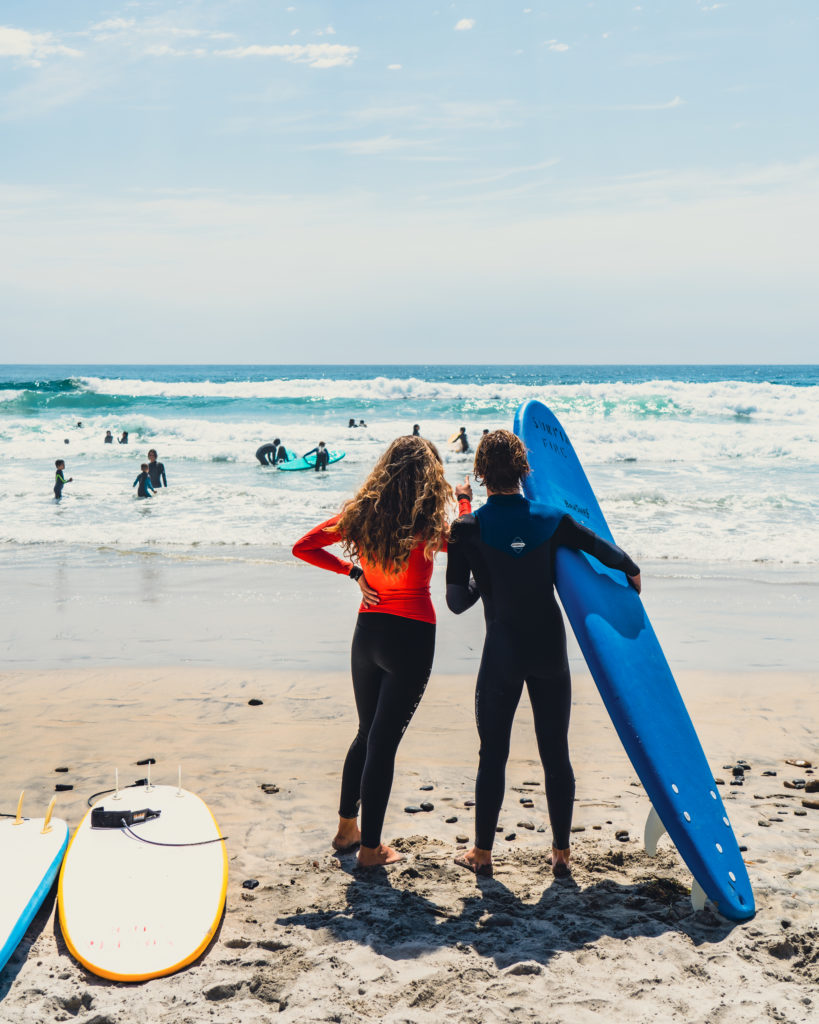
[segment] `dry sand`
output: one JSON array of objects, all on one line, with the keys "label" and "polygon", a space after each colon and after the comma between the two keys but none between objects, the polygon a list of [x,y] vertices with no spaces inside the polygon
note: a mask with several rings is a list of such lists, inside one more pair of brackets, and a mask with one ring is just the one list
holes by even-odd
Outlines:
[{"label": "dry sand", "polygon": [[[91,793],[112,785],[114,766],[126,782],[144,773],[134,762],[155,756],[154,781],[174,782],[181,762],[186,785],[207,799],[228,839],[231,875],[225,918],[215,942],[197,963],[175,976],[137,985],[111,983],[88,974],[67,953],[49,900],[0,977],[0,1021],[166,1022],[347,1021],[425,1022],[816,1021],[819,971],[817,809],[800,814],[802,793],[783,788],[786,777],[819,778],[784,764],[787,757],[816,758],[816,677],[797,673],[683,673],[677,678],[725,798],[749,867],[759,910],[754,921],[732,925],[710,909],[693,912],[688,895],[690,877],[666,837],[655,860],[643,854],[640,839],[648,805],[588,675],[576,676],[571,748],[578,781],[573,879],[555,883],[545,863],[549,845],[546,814],[529,710],[522,704],[515,730],[494,880],[478,880],[452,865],[458,835],[472,835],[469,800],[477,755],[470,676],[435,675],[401,747],[385,835],[408,854],[394,870],[356,873],[354,856],[331,856],[340,763],[354,729],[348,677],[339,673],[147,667],[10,672],[0,676],[0,810],[13,809],[20,788],[26,787],[28,813],[41,813],[57,781],[75,785],[59,798],[58,811],[74,828]],[[729,787],[727,766],[741,757],[753,766],[743,787]],[[428,797],[435,810],[411,816],[403,808]],[[519,807],[523,790],[534,792],[534,812]],[[240,886],[249,877],[261,883],[252,893]],[[628,842],[615,840],[617,829],[629,830]]]}]

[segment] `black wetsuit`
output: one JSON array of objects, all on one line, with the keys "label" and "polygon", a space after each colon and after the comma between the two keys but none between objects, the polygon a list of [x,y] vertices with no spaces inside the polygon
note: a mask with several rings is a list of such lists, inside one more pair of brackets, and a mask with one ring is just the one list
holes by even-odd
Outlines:
[{"label": "black wetsuit", "polygon": [[262,466],[275,465],[277,461],[277,446],[269,443],[257,449],[255,455]]},{"label": "black wetsuit", "polygon": [[167,488],[167,482],[164,464],[158,461],[148,462],[148,472],[152,484],[155,489],[163,486]]},{"label": "black wetsuit", "polygon": [[314,469],[317,471],[321,470],[325,472],[329,463],[329,453],[327,449],[317,447],[305,453],[302,457],[306,459],[309,455],[316,454],[316,459]]},{"label": "black wetsuit", "polygon": [[147,471],[139,473],[132,486],[137,486],[137,497],[147,497],[152,496],[154,490],[149,473]]},{"label": "black wetsuit", "polygon": [[361,844],[372,849],[379,845],[393,778],[395,757],[399,743],[423,695],[430,675],[435,645],[435,624],[389,614],[368,612],[359,614],[352,642],[351,663],[354,693],[359,722],[358,732],[348,751],[343,768],[339,811],[340,817],[355,818],[361,806]]},{"label": "black wetsuit", "polygon": [[476,718],[481,745],[476,787],[476,847],[491,850],[505,790],[505,771],[514,716],[525,681],[532,706],[539,753],[545,771],[546,793],[554,844],[559,850],[568,848],[575,787],[568,746],[571,688],[564,623],[554,595],[554,557],[558,546],[584,550],[609,567],[635,577],[640,571],[626,553],[558,510],[531,503],[521,495],[494,494],[477,513],[460,517],[453,525],[448,549],[447,605],[458,614],[482,598],[487,630],[476,690]]},{"label": "black wetsuit", "polygon": [[60,500],[63,487],[67,482],[64,476],[64,471],[57,469],[55,476],[54,495],[57,500]]}]

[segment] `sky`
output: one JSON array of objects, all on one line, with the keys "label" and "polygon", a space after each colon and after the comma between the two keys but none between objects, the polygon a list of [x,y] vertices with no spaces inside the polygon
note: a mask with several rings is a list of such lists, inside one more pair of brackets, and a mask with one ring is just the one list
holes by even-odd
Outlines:
[{"label": "sky", "polygon": [[425,0],[358,0],[291,4],[261,0],[3,1],[0,10],[0,362],[501,363],[816,363],[819,350],[819,111],[816,63],[819,9],[814,0],[680,0],[433,3]]}]

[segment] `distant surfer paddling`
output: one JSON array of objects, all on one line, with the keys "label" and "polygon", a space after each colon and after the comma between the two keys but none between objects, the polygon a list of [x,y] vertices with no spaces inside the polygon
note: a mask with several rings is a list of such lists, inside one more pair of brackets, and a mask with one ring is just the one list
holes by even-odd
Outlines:
[{"label": "distant surfer paddling", "polygon": [[[398,851],[382,842],[381,833],[392,784],[397,748],[424,693],[431,670],[435,640],[435,614],[429,591],[435,552],[445,549],[453,490],[445,480],[441,458],[435,446],[420,437],[403,436],[392,442],[354,497],[345,504],[340,514],[318,525],[295,544],[292,554],[312,564],[354,579],[363,596],[352,641],[351,664],[359,731],[348,751],[342,772],[338,830],[331,844],[340,854],[359,847],[358,864],[363,867],[393,864],[403,859]],[[324,549],[340,542],[348,557],[344,560]],[[469,503],[461,503],[461,511],[469,511]]]},{"label": "distant surfer paddling", "polygon": [[554,595],[554,554],[559,545],[587,552],[610,568],[623,571],[639,594],[641,586],[640,570],[627,554],[558,509],[532,504],[520,493],[521,483],[530,470],[523,442],[508,430],[497,430],[483,436],[476,451],[474,475],[485,484],[488,500],[475,514],[462,515],[452,526],[448,552],[446,600],[449,608],[458,615],[482,598],[486,621],[486,636],[477,680],[475,707],[480,749],[475,795],[475,845],[454,863],[480,875],[492,875],[492,848],[505,789],[505,773],[513,721],[525,681],[533,711],[538,749],[545,773],[546,794],[552,833],[552,871],[557,878],[569,876],[570,836],[575,784],[568,748],[571,685],[563,620]]}]

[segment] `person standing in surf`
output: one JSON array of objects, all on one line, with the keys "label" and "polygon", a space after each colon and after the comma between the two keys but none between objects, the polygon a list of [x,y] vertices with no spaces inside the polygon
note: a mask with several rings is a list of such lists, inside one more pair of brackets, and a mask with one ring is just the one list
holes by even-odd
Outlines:
[{"label": "person standing in surf", "polygon": [[[365,867],[393,864],[403,859],[399,852],[382,842],[381,833],[390,794],[398,745],[425,691],[432,665],[435,641],[435,614],[429,591],[435,553],[446,548],[453,491],[444,476],[443,462],[435,446],[421,437],[402,436],[391,443],[354,497],[343,506],[341,513],[315,527],[294,545],[293,554],[304,561],[354,579],[363,596],[352,641],[351,659],[353,690],[358,716],[358,732],[347,753],[342,772],[338,830],[331,844],[340,854],[359,847],[358,866]],[[324,549],[342,543],[346,560]],[[460,512],[469,511],[469,502],[461,502]]]},{"label": "person standing in surf", "polygon": [[530,469],[523,441],[505,429],[483,435],[475,454],[474,475],[485,484],[488,500],[475,514],[462,515],[452,526],[448,552],[446,600],[449,609],[458,615],[482,598],[486,622],[486,636],[477,679],[475,709],[480,748],[475,794],[475,845],[454,863],[479,875],[492,876],[492,848],[505,790],[505,776],[513,721],[525,681],[532,707],[539,754],[543,765],[552,837],[552,871],[557,878],[569,876],[570,834],[575,786],[568,745],[571,687],[563,619],[554,594],[554,556],[559,545],[587,552],[611,569],[622,570],[639,594],[641,587],[640,568],[621,550],[558,509],[530,503],[521,493],[521,484]]}]

